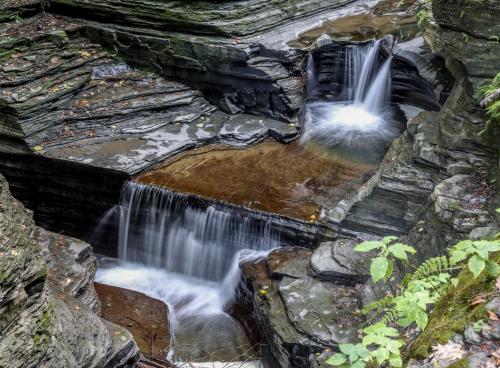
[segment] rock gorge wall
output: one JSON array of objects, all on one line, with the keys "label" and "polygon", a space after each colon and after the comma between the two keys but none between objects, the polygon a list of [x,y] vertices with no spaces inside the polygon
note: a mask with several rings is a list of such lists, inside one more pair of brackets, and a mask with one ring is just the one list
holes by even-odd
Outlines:
[{"label": "rock gorge wall", "polygon": [[78,240],[48,232],[35,226],[30,212],[11,196],[5,179],[0,175],[0,242],[2,249],[0,256],[0,306],[2,313],[0,323],[0,367],[86,367],[105,368],[131,367],[138,358],[137,346],[131,336],[125,329],[100,319],[97,314],[100,308],[100,303],[96,295],[93,284],[96,267],[96,260],[91,254],[90,246]]},{"label": "rock gorge wall", "polygon": [[[188,7],[189,13],[169,2],[154,2],[150,9],[141,2],[53,0],[51,10],[93,20],[66,23],[65,18],[26,18],[25,31],[12,33],[12,18],[3,18],[0,57],[2,94],[0,98],[1,139],[0,168],[14,187],[14,192],[34,209],[40,221],[55,229],[76,233],[91,226],[96,217],[116,201],[123,180],[181,150],[214,141],[226,141],[242,146],[271,135],[289,142],[298,132],[293,126],[268,118],[232,114],[244,111],[292,121],[301,104],[302,66],[297,63],[301,54],[283,49],[271,50],[271,40],[279,35],[270,31],[254,34],[246,28],[259,23],[264,31],[295,17],[290,7],[294,3],[308,14],[325,11],[348,2],[252,2],[256,7],[238,8],[239,1],[206,3],[216,10]],[[444,251],[449,244],[470,234],[478,236],[499,223],[494,211],[499,206],[498,127],[486,127],[487,118],[473,96],[480,82],[495,75],[499,52],[495,19],[488,16],[498,10],[498,1],[476,2],[432,1],[435,22],[431,18],[423,36],[432,50],[444,59],[455,83],[440,112],[423,112],[411,119],[406,132],[394,142],[377,174],[359,191],[328,214],[329,227],[339,230],[334,241],[324,243],[314,252],[304,249],[276,252],[268,260],[244,267],[241,297],[265,336],[280,367],[316,366],[323,351],[349,339],[359,319],[353,312],[378,292],[361,286],[369,274],[363,261],[354,257],[352,249],[360,239],[396,234],[418,248],[421,259]],[[120,367],[135,359],[136,348],[127,332],[103,322],[94,313],[99,307],[91,286],[95,264],[86,246],[74,240],[36,229],[29,214],[9,196],[5,181],[1,179],[1,240],[6,251],[0,256],[1,313],[0,366],[59,366]],[[102,48],[97,41],[122,55],[130,64],[150,68],[164,76],[175,76],[204,91],[203,95],[182,83],[167,80],[157,74],[132,69],[113,53]],[[56,254],[81,271],[66,285]],[[39,2],[33,1],[7,8],[27,17],[34,14]],[[176,21],[163,23],[155,9],[167,4]],[[315,325],[315,310],[327,310],[322,326]],[[423,49],[406,45],[398,51],[415,55]],[[424,52],[417,70],[423,76],[428,58]],[[347,308],[330,302],[332,292]],[[140,11],[132,14],[129,5],[136,5]],[[230,22],[215,22],[222,14]],[[116,22],[115,11],[123,16]]]},{"label": "rock gorge wall", "polygon": [[[435,19],[431,18],[421,41],[398,45],[395,51],[414,61],[422,75],[436,75],[430,61],[436,57],[443,58],[455,82],[441,110],[436,112],[424,111],[410,119],[406,132],[392,144],[378,172],[366,185],[328,214],[332,223],[339,227],[334,241],[323,243],[311,253],[297,249],[284,256],[285,250],[274,252],[267,260],[243,265],[243,281],[240,287],[240,296],[263,332],[279,367],[318,367],[325,358],[325,349],[335,349],[337,335],[321,340],[322,327],[329,325],[331,302],[326,305],[321,302],[321,289],[328,288],[336,295],[347,288],[356,299],[352,304],[350,318],[356,318],[356,310],[369,302],[383,297],[388,290],[365,283],[369,273],[366,262],[369,257],[361,257],[352,250],[359,241],[394,234],[418,249],[416,263],[435,255],[444,253],[449,246],[467,237],[478,239],[499,230],[499,218],[494,209],[500,207],[499,184],[500,169],[499,165],[500,133],[498,125],[489,123],[484,111],[474,96],[480,83],[494,77],[498,70],[499,48],[489,30],[496,27],[495,20],[487,16],[479,20],[481,12],[473,11],[467,15],[470,22],[478,27],[477,32],[484,35],[476,37],[468,31],[469,27],[455,21],[453,27],[449,27],[450,10],[454,12],[454,20],[473,6],[472,2],[432,1]],[[315,315],[318,325],[304,327],[311,311],[324,311],[327,316]],[[481,2],[483,12],[495,12],[498,2]],[[328,331],[346,331],[342,327],[351,326],[355,321],[343,322]],[[478,56],[474,63],[469,50],[477,50]],[[305,287],[290,297],[290,291],[304,286]],[[311,289],[316,294],[310,299]]]},{"label": "rock gorge wall", "polygon": [[64,1],[52,2],[50,10],[92,20],[85,23],[91,38],[118,52],[134,65],[152,69],[167,77],[179,79],[202,91],[207,99],[228,113],[247,112],[271,116],[275,118],[293,121],[300,106],[301,64],[300,53],[291,50],[269,49],[269,43],[278,41],[282,37],[276,29],[286,23],[332,10],[352,2],[347,0],[326,1],[320,0],[294,1],[224,1],[185,3],[157,1],[148,3],[116,1],[106,2]]}]

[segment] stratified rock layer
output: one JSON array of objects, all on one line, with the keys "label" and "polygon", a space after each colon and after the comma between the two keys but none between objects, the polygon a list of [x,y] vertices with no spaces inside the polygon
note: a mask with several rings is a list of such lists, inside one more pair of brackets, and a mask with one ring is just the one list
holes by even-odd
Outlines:
[{"label": "stratified rock layer", "polygon": [[[95,260],[90,255],[89,245],[36,229],[30,213],[17,201],[11,197],[5,179],[0,175],[0,241],[2,248],[0,259],[0,304],[2,308],[0,347],[0,367],[79,367],[112,368],[132,366],[137,358],[137,348],[130,334],[120,327],[103,321],[94,312],[100,305],[96,297],[92,282],[95,269]],[[43,242],[48,263],[45,261],[39,241]],[[118,333],[122,338],[116,339]]]}]

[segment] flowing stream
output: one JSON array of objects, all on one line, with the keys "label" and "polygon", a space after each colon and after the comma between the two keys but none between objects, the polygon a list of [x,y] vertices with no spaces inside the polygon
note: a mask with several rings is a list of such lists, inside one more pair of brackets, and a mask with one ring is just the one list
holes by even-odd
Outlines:
[{"label": "flowing stream", "polygon": [[169,305],[171,313],[169,317],[173,337],[174,359],[185,361],[210,361],[214,360],[229,361],[239,357],[243,360],[252,356],[252,350],[241,324],[226,312],[233,302],[235,289],[240,278],[238,263],[264,256],[271,249],[279,245],[279,234],[273,231],[267,222],[249,218],[235,211],[228,212],[209,205],[205,208],[198,207],[190,203],[188,196],[157,187],[128,182],[123,187],[120,203],[105,216],[101,227],[105,227],[110,222],[118,223],[119,259],[124,262],[106,264],[98,271],[97,280],[105,284],[132,289],[162,300]]},{"label": "flowing stream", "polygon": [[[238,262],[262,257],[270,250],[280,245],[279,233],[273,230],[266,218],[251,218],[234,209],[226,210],[214,204],[194,203],[189,196],[153,186],[127,182],[123,187],[119,204],[104,217],[100,228],[118,229],[118,262],[104,263],[97,275],[98,282],[139,291],[169,304],[173,352],[172,359],[179,361],[230,361],[240,357],[244,360],[252,357],[252,350],[241,324],[226,312],[233,302],[235,289],[240,278]],[[376,140],[394,138],[384,110],[389,96],[391,59],[390,55],[380,66],[380,40],[366,45],[351,45],[346,47],[345,68],[345,101],[317,101],[306,105],[306,139],[320,138],[328,144],[354,146],[367,143],[366,137]],[[317,82],[317,72],[312,54],[308,61],[308,94],[312,96]]]}]

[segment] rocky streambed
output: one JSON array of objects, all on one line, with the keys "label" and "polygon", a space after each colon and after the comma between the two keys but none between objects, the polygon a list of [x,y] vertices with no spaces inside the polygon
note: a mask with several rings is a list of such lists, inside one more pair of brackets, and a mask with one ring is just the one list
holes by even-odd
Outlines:
[{"label": "rocky streambed", "polygon": [[[0,367],[152,367],[179,366],[319,367],[343,343],[355,341],[364,320],[361,308],[389,291],[369,284],[369,257],[352,251],[360,241],[394,234],[418,248],[418,262],[442,252],[457,240],[498,229],[499,129],[490,123],[475,96],[480,85],[498,72],[499,45],[495,39],[497,2],[488,2],[479,10],[470,4],[435,0],[428,5],[407,1],[221,1],[215,2],[135,1],[25,0],[0,3],[0,305],[2,309]],[[314,139],[305,144],[309,103],[335,103],[353,92],[347,88],[354,75],[353,49],[372,50],[373,37],[382,39],[373,60],[373,78],[389,59],[391,79],[383,109],[390,111],[396,134],[382,145],[354,152],[343,146],[331,148]],[[434,16],[417,26],[417,14],[423,7]],[[101,285],[93,283],[98,266]]]}]

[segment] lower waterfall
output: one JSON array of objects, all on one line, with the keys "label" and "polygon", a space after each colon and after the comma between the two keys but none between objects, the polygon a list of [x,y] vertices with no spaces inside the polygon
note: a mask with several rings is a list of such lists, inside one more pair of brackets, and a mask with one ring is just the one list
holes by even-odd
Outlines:
[{"label": "lower waterfall", "polygon": [[235,256],[243,249],[261,250],[269,250],[279,245],[279,235],[273,231],[267,222],[251,219],[240,213],[226,211],[210,206],[205,209],[196,208],[188,203],[188,196],[157,187],[128,182],[123,188],[119,208],[119,258],[128,261],[135,262],[177,273],[206,280],[221,281],[228,272]]},{"label": "lower waterfall", "polygon": [[242,213],[224,211],[211,205],[201,208],[191,204],[187,195],[176,193],[157,187],[128,182],[123,187],[120,203],[105,216],[101,228],[112,222],[118,225],[119,262],[104,260],[97,276],[97,281],[110,285],[136,290],[166,302],[169,306],[174,359],[184,361],[232,360],[236,356],[250,356],[251,348],[241,324],[226,312],[233,302],[235,289],[240,278],[239,263],[265,256],[269,250],[279,246],[279,236],[265,220],[250,219]]}]

